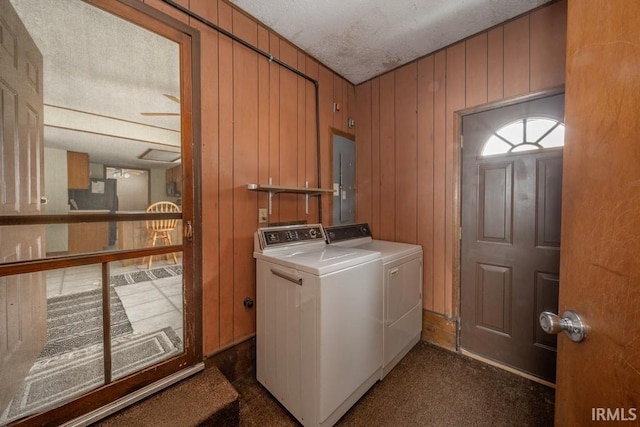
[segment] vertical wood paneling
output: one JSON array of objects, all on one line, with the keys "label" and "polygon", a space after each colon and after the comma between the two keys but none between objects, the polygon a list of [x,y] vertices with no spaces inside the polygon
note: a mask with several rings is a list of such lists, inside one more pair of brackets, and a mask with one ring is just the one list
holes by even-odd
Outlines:
[{"label": "vertical wood paneling", "polygon": [[372,185],[372,223],[371,225],[373,237],[378,239],[380,238],[381,220],[380,216],[381,198],[380,186],[381,182],[380,161],[380,78],[374,78],[371,84],[371,107],[372,105],[371,120],[372,126],[371,131]]},{"label": "vertical wood paneling", "polygon": [[395,150],[396,146],[395,137],[395,73],[388,73],[380,77],[380,172],[380,209],[381,213],[380,218],[380,238],[384,240],[395,240],[396,195],[395,186],[396,173],[395,162]]},{"label": "vertical wood paneling", "polygon": [[418,111],[417,146],[418,153],[417,178],[417,210],[418,222],[417,226],[418,242],[423,248],[423,309],[434,310],[433,293],[434,288],[433,271],[434,189],[434,61],[434,54],[418,61],[417,103]]},{"label": "vertical wood paneling", "polygon": [[[257,194],[246,190],[246,183],[258,181],[258,67],[257,54],[238,43],[233,42],[233,125],[234,133],[233,156],[233,208],[234,270],[234,332],[233,336],[234,340],[248,335],[254,331],[255,319],[255,310],[250,310],[244,307],[243,302],[246,297],[255,299],[255,261],[245,255],[253,252],[253,234],[256,230]],[[234,10],[233,15],[233,29],[236,34],[252,44],[257,46],[257,24],[245,15]]]},{"label": "vertical wood paneling", "polygon": [[457,216],[454,209],[454,201],[457,197],[455,182],[459,177],[454,176],[454,171],[458,171],[456,165],[459,147],[454,139],[457,137],[457,128],[458,122],[455,112],[465,108],[465,43],[459,43],[447,49],[447,65],[446,104],[446,148],[445,153],[446,157],[445,168],[445,227],[445,314],[451,315],[452,311],[454,248],[454,236],[458,234],[453,232],[458,226]]},{"label": "vertical wood paneling", "polygon": [[451,316],[453,307],[453,261],[455,248],[457,244],[458,217],[455,212],[455,202],[458,197],[457,193],[458,189],[457,182],[459,177],[454,175],[454,171],[458,171],[457,164],[460,151],[457,142],[458,132],[456,128],[459,124],[455,112],[465,108],[465,68],[465,43],[459,43],[447,49],[447,111],[445,163],[446,170],[445,177],[445,264],[444,303],[445,314]]},{"label": "vertical wood paneling", "polygon": [[[280,76],[280,185],[289,186],[298,186],[298,181],[298,107],[298,96],[297,75],[285,69],[280,69]],[[280,221],[291,221],[298,219],[298,203],[301,197],[294,194],[280,194],[280,201]],[[297,51],[290,43],[280,40],[280,57],[286,63],[295,67],[297,63]]]},{"label": "vertical wood paneling", "polygon": [[356,92],[356,98],[358,105],[355,118],[356,122],[356,137],[355,141],[356,149],[356,213],[357,222],[363,222],[372,223],[372,128],[372,122],[371,117],[372,105],[371,82],[369,81],[357,87]]},{"label": "vertical wood paneling", "polygon": [[487,48],[487,33],[483,33],[471,38],[466,41],[466,81],[465,85],[466,93],[466,107],[478,106],[486,103],[488,91],[487,88],[487,63],[488,59]]},{"label": "vertical wood paneling", "polygon": [[[333,179],[331,158],[332,152],[332,142],[331,134],[329,130],[333,125],[333,111],[332,107],[334,94],[334,73],[322,65],[319,68],[319,74],[318,78],[319,84],[320,122],[321,154],[322,182],[324,188],[331,188]],[[323,224],[327,225],[331,223],[332,209],[332,204],[331,195],[322,197],[321,201],[322,205]]]},{"label": "vertical wood paneling", "polygon": [[338,76],[334,74],[333,77],[333,102],[337,103],[341,105],[340,111],[333,113],[333,127],[339,130],[344,131],[343,126],[346,108],[348,107],[346,102],[347,98],[343,96],[343,88],[342,79]]},{"label": "vertical wood paneling", "polygon": [[[232,41],[227,37],[219,36],[219,136],[220,140],[219,149],[219,183],[220,189],[219,198],[220,278],[220,346],[233,342],[234,316],[234,238],[233,234],[234,216],[233,191],[233,142],[234,138],[233,129],[233,52]],[[220,2],[218,11],[219,25],[230,31],[232,27],[232,8],[223,2]]]},{"label": "vertical wood paneling", "polygon": [[[403,83],[416,65],[412,63],[357,87],[358,122],[364,114],[371,116],[371,134],[358,128],[358,139],[366,138],[371,140],[371,225],[376,238],[401,240],[404,233],[407,206],[415,202],[417,214],[416,238],[424,250],[423,308],[450,316],[456,313],[454,292],[458,218],[457,212],[459,160],[457,111],[529,92],[562,84],[564,73],[565,1],[560,1],[470,38],[417,61],[418,82],[416,88],[417,97],[402,95]],[[404,181],[411,172],[399,166],[404,165],[406,130],[403,121],[417,102],[417,169],[413,185],[410,179]],[[371,101],[360,94],[371,84]],[[367,179],[358,173],[358,185],[362,186]],[[358,157],[357,167],[361,168],[367,157]],[[391,90],[390,80],[395,80],[395,94]],[[394,155],[395,159],[392,169],[387,162]],[[393,109],[389,108],[389,99],[395,99]],[[389,191],[389,181],[394,181],[393,192]],[[389,225],[390,217],[395,225],[393,231]],[[365,204],[366,200],[358,200],[358,206]],[[368,195],[365,189],[358,196]],[[408,203],[404,198],[416,198]],[[359,147],[364,141],[356,140]]]},{"label": "vertical wood paneling", "polygon": [[[306,128],[305,124],[306,118],[305,110],[306,106],[306,93],[305,86],[306,80],[301,77],[296,77],[297,81],[297,154],[297,186],[304,187],[306,179]],[[296,218],[305,218],[305,202],[303,197],[297,197],[297,213]],[[298,50],[298,69],[302,72],[306,72],[306,67],[304,54]]]},{"label": "vertical wood paneling", "polygon": [[[306,103],[305,114],[306,144],[306,177],[310,187],[318,187],[317,149],[316,120],[316,109],[315,86],[310,82],[305,82]],[[318,223],[318,211],[319,197],[312,197],[309,201],[309,214],[307,218],[309,223]],[[319,65],[317,61],[307,56],[305,59],[306,65],[306,74],[317,81],[319,70]],[[326,181],[323,183],[325,188],[329,188],[330,186]],[[330,196],[323,196],[327,198]]]},{"label": "vertical wood paneling", "polygon": [[[216,23],[218,22],[218,0],[210,1],[212,0],[190,0],[186,1],[182,0],[182,3],[188,3],[190,10],[211,22]],[[216,35],[218,34],[218,32],[199,22],[198,20],[190,18],[189,24],[192,26],[201,30],[206,29],[206,31]]]},{"label": "vertical wood paneling", "polygon": [[[281,67],[274,63],[270,63],[269,71],[270,85],[270,105],[269,112],[270,118],[269,141],[269,177],[274,185],[280,183],[280,83],[280,77]],[[280,38],[270,32],[269,51],[274,57],[279,57],[280,51]],[[274,197],[272,200],[272,212],[269,218],[269,222],[276,222],[280,221],[280,197]]]},{"label": "vertical wood paneling", "polygon": [[435,53],[434,62],[434,155],[434,178],[433,185],[434,189],[433,236],[433,279],[434,283],[433,300],[433,310],[440,313],[445,311],[445,290],[444,285],[445,279],[445,173],[446,157],[445,153],[446,127],[446,50]]},{"label": "vertical wood paneling", "polygon": [[[270,149],[269,151],[270,141],[270,66],[267,58],[259,57],[258,60],[258,142],[259,147],[258,158],[258,183],[268,183],[269,173]],[[259,25],[258,30],[258,48],[264,51],[269,51],[269,31],[265,28]],[[268,194],[261,192],[258,195],[258,207],[264,209],[268,209]],[[265,226],[264,222],[258,226]]]},{"label": "vertical wood paneling", "polygon": [[530,19],[530,47],[531,75],[530,90],[534,91],[558,86],[564,83],[565,69],[566,45],[563,38],[566,33],[567,2],[557,2],[548,7],[542,8],[532,13]]},{"label": "vertical wood paneling", "polygon": [[415,243],[417,239],[417,140],[416,136],[417,130],[417,62],[408,65],[396,71],[395,102],[395,195],[395,239],[400,242]]},{"label": "vertical wood paneling", "polygon": [[[209,261],[202,266],[202,278],[203,313],[206,313],[203,319],[203,346],[205,353],[219,347],[220,338],[219,323],[220,306],[219,281],[219,247],[218,176],[218,69],[218,33],[195,20],[190,23],[201,32],[201,44],[209,48],[201,51],[201,75],[207,74],[210,78],[202,79],[202,92],[208,95],[201,98],[202,117],[212,117],[216,120],[202,120],[202,134],[208,136],[202,140],[202,182],[206,184],[201,187],[202,203],[202,257]],[[192,0],[194,11],[212,22],[217,22],[217,2],[210,2],[206,0]]]},{"label": "vertical wood paneling", "polygon": [[[233,25],[232,14],[234,6],[222,1],[180,0],[211,21],[250,40],[264,50],[319,80],[322,187],[331,186],[331,127],[351,133],[357,131],[358,220],[369,221],[376,238],[415,240],[425,248],[424,309],[451,315],[453,302],[451,294],[453,231],[454,164],[455,110],[562,84],[564,80],[564,49],[566,1],[556,2],[506,24],[363,84],[357,89],[268,30],[237,14]],[[303,177],[311,183],[316,181],[315,98],[313,85],[241,47],[234,47],[230,40],[192,20],[191,25],[202,31],[202,174],[203,258],[204,350],[206,355],[254,331],[253,313],[248,314],[239,302],[255,291],[254,262],[247,237],[257,227],[257,207],[266,207],[266,196],[245,191],[248,180],[266,183],[271,176],[274,183],[297,185]],[[275,195],[271,222],[300,217],[298,196]],[[160,0],[147,0],[149,4],[187,22],[187,17]],[[330,196],[322,199],[324,224],[330,224]],[[411,151],[418,154],[413,167],[404,168]],[[334,100],[344,105],[340,115],[331,111]],[[356,130],[347,128],[347,117],[357,118]],[[413,94],[404,76],[414,74]],[[280,200],[284,200],[285,215],[280,215]]]},{"label": "vertical wood paneling", "polygon": [[529,65],[529,14],[504,24],[504,97],[506,98],[527,93],[529,89],[530,70]]},{"label": "vertical wood paneling", "polygon": [[[252,235],[258,225],[258,207],[267,208],[267,194],[247,191],[246,184],[253,182],[267,183],[270,177],[278,184],[318,186],[316,134],[316,109],[315,88],[313,84],[235,42],[159,0],[148,0],[147,3],[201,30],[202,179],[203,287],[203,310],[204,354],[211,354],[222,347],[239,341],[255,331],[255,311],[245,309],[242,302],[246,296],[255,297],[255,276],[252,252]],[[336,120],[339,129],[346,130],[346,115],[355,109],[355,88],[339,76],[253,20],[227,2],[218,0],[179,0],[180,4],[312,77],[320,82],[320,126],[323,188],[330,186],[330,130],[334,122],[332,107],[334,87],[338,88],[345,117],[343,128]],[[304,202],[301,196],[278,195],[273,198],[273,215],[269,217],[270,222],[299,219],[317,222],[318,197],[310,199],[310,215],[304,215]],[[328,218],[330,197],[322,197],[325,225]],[[281,199],[284,212],[281,216]]]},{"label": "vertical wood paneling", "polygon": [[487,51],[487,88],[488,102],[500,100],[504,98],[504,42],[503,44],[504,31],[503,26],[499,26],[487,32],[487,40],[488,44]]},{"label": "vertical wood paneling", "polygon": [[355,87],[343,79],[343,84],[345,87],[347,102],[346,116],[344,122],[345,132],[355,134],[355,128],[348,128],[348,119],[350,118],[355,119],[357,111],[356,94]]}]

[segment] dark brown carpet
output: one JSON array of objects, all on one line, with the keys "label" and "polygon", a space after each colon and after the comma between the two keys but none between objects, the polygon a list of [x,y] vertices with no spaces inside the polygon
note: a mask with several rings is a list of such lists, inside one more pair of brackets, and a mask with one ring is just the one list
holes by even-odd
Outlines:
[{"label": "dark brown carpet", "polygon": [[[339,426],[553,426],[554,400],[554,390],[526,379],[467,357],[420,342],[409,353],[383,381],[376,384],[351,409],[339,422]],[[240,426],[296,426],[298,422],[252,377],[244,377],[233,383],[240,395]]]}]

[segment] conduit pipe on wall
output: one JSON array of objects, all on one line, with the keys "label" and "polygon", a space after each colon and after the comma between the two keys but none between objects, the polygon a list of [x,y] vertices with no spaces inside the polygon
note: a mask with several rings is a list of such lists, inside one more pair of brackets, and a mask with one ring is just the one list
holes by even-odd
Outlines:
[{"label": "conduit pipe on wall", "polygon": [[[316,111],[315,110],[316,120],[316,135],[317,157],[317,172],[318,188],[322,188],[321,183],[321,157],[320,134],[320,129],[319,122],[320,118],[319,109],[319,82],[311,77],[305,74],[280,60],[269,53],[260,49],[203,17],[195,13],[172,0],[162,0],[166,3],[177,9],[181,12],[215,30],[221,34],[237,42],[251,50],[268,59],[270,63],[273,62],[314,84],[315,91]],[[319,198],[318,205],[318,222],[322,224],[322,202]]]}]

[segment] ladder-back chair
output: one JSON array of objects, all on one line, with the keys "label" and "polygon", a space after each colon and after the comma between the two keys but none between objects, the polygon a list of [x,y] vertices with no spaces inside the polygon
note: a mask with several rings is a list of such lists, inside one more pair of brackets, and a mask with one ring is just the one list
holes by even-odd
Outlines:
[{"label": "ladder-back chair", "polygon": [[[153,220],[146,220],[145,225],[148,235],[145,247],[152,247],[156,246],[156,243],[160,238],[163,245],[172,245],[171,233],[177,228],[179,219],[157,219]],[[169,213],[180,212],[180,207],[174,203],[166,201],[162,201],[151,204],[146,210],[147,213]],[[173,253],[164,255],[168,261],[171,254],[173,258],[176,265],[178,261],[175,253]],[[148,269],[151,269],[153,256],[149,256]]]}]

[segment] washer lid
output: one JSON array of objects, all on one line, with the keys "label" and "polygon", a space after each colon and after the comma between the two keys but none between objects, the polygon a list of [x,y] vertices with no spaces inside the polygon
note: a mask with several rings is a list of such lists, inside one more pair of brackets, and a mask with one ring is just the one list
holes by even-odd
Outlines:
[{"label": "washer lid", "polygon": [[258,258],[284,266],[320,276],[374,260],[381,259],[379,252],[365,250],[357,248],[350,248],[331,246],[326,246],[320,250],[307,251],[293,250],[262,254],[259,253],[253,254]]}]

